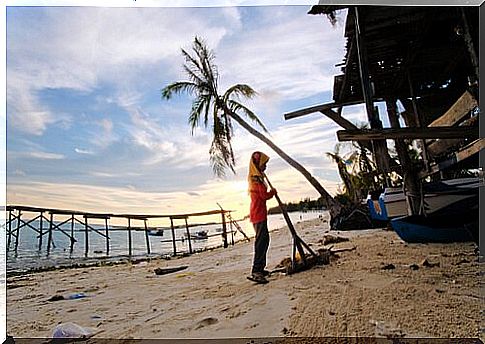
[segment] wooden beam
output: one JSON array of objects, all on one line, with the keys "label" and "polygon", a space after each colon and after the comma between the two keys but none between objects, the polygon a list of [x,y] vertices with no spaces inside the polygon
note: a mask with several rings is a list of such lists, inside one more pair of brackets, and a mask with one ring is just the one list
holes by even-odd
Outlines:
[{"label": "wooden beam", "polygon": [[365,102],[362,100],[353,100],[355,101],[341,102],[337,103],[335,102],[317,105],[302,109],[287,113],[283,114],[286,121],[287,120],[299,117],[318,112],[322,112],[328,110],[339,107],[354,105],[361,104]]},{"label": "wooden beam", "polygon": [[[428,152],[430,153],[431,159],[442,154],[449,150],[453,147],[461,144],[466,139],[464,137],[460,139],[446,139],[430,140],[430,143],[428,147]],[[459,126],[472,126],[478,124],[478,116],[476,116],[463,121]]]},{"label": "wooden beam", "polygon": [[443,138],[450,139],[466,137],[472,139],[479,137],[479,131],[478,127],[429,127],[427,128],[406,128],[396,129],[392,128],[378,129],[344,130],[337,131],[337,136],[339,141],[375,140],[384,139],[434,139]]},{"label": "wooden beam", "polygon": [[420,178],[423,178],[427,176],[448,168],[470,157],[475,154],[479,153],[483,149],[485,148],[485,139],[481,138],[472,142],[460,150],[455,152],[450,158],[446,160],[430,166],[430,170],[428,172],[424,171],[420,173]]},{"label": "wooden beam", "polygon": [[437,119],[430,123],[428,127],[436,127],[451,126],[459,122],[472,110],[478,105],[477,101],[474,98],[467,90],[450,108],[450,109]]}]

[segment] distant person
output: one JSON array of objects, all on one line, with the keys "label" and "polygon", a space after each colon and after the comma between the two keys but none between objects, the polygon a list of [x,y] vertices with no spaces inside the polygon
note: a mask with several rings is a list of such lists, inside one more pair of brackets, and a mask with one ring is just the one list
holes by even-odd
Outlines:
[{"label": "distant person", "polygon": [[251,200],[250,207],[250,220],[253,225],[255,232],[254,257],[251,275],[248,279],[258,283],[267,283],[266,275],[269,275],[269,271],[265,270],[266,264],[266,256],[270,240],[267,222],[267,212],[266,201],[272,198],[277,193],[275,189],[271,189],[268,193],[264,178],[264,174],[269,157],[261,152],[254,152],[251,157],[249,168],[248,178],[249,192]]}]

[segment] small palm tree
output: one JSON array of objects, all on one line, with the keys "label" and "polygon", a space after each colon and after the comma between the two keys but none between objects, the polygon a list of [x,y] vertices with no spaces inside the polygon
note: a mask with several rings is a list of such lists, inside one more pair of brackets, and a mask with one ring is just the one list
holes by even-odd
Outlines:
[{"label": "small palm tree", "polygon": [[199,37],[195,37],[192,47],[193,55],[182,48],[182,54],[185,60],[183,67],[189,80],[175,82],[162,89],[162,99],[170,99],[173,95],[184,92],[191,93],[194,97],[189,117],[189,123],[193,130],[202,123],[206,129],[210,121],[212,125],[213,139],[209,153],[212,166],[215,174],[222,177],[227,169],[234,171],[235,163],[234,154],[231,143],[233,132],[232,120],[236,122],[250,133],[265,143],[279,155],[285,161],[300,172],[321,195],[329,210],[332,217],[337,216],[341,209],[340,205],[303,166],[289,156],[264,135],[245,121],[241,115],[246,117],[267,132],[263,124],[251,110],[238,101],[241,97],[248,98],[253,98],[257,94],[250,86],[243,84],[236,84],[223,93],[219,93],[218,84],[219,76],[217,67],[214,63],[215,55]]}]

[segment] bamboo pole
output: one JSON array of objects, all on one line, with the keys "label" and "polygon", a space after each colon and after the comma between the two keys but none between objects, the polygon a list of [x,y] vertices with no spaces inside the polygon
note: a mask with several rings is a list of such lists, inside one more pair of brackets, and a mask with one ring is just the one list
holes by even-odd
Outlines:
[{"label": "bamboo pole", "polygon": [[38,251],[40,251],[42,250],[43,236],[43,211],[41,211],[40,214],[39,231],[39,240]]},{"label": "bamboo pole", "polygon": [[131,228],[131,220],[132,219],[128,218],[128,242],[129,256],[133,255],[132,254],[132,245]]},{"label": "bamboo pole", "polygon": [[175,235],[175,231],[173,222],[173,218],[171,217],[170,216],[171,228],[172,236],[173,248],[174,256],[178,255],[177,254],[176,247]]},{"label": "bamboo pole", "polygon": [[144,220],[145,234],[147,250],[147,254],[149,254],[151,253],[150,246],[149,236],[148,234],[147,221],[145,218]]},{"label": "bamboo pole", "polygon": [[47,251],[47,255],[51,254],[50,253],[50,250],[52,242],[52,232],[53,228],[54,214],[52,213],[50,213],[50,220],[48,236]]},{"label": "bamboo pole", "polygon": [[86,258],[88,256],[89,248],[89,244],[88,227],[88,219],[87,215],[83,216],[85,217],[85,254]]},{"label": "bamboo pole", "polygon": [[106,254],[109,255],[109,233],[108,218],[105,218],[105,225],[106,241]]},{"label": "bamboo pole", "polygon": [[228,247],[227,234],[227,229],[224,212],[222,210],[221,214],[222,218],[222,236],[223,240],[224,248],[227,248]]},{"label": "bamboo pole", "polygon": [[188,224],[187,217],[185,219],[186,230],[188,242],[189,249],[189,253],[191,254],[193,253],[192,248],[191,242],[191,238]]}]

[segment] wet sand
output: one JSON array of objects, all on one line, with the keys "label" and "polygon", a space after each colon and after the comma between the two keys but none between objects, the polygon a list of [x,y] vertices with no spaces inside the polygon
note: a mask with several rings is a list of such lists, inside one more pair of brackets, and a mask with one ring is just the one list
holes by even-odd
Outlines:
[{"label": "wet sand", "polygon": [[[7,278],[7,333],[16,337],[50,337],[54,328],[61,323],[72,322],[91,330],[98,338],[249,338],[272,337],[387,337],[466,337],[483,338],[480,327],[483,296],[480,292],[480,268],[473,243],[440,244],[405,244],[393,231],[365,230],[330,234],[349,237],[350,241],[333,244],[332,250],[344,250],[328,265],[316,266],[309,270],[290,275],[275,273],[269,277],[270,283],[258,286],[246,279],[251,267],[253,243],[241,242],[226,249],[220,248],[186,257],[122,265],[51,271]],[[272,269],[291,253],[291,238],[287,227],[272,232],[267,268]],[[329,234],[327,219],[317,219],[296,224],[297,233],[315,250],[323,246],[322,238]],[[154,269],[187,265],[188,269],[165,275],[155,275]],[[83,292],[87,297],[70,300],[48,301],[53,295],[67,296]]]}]

